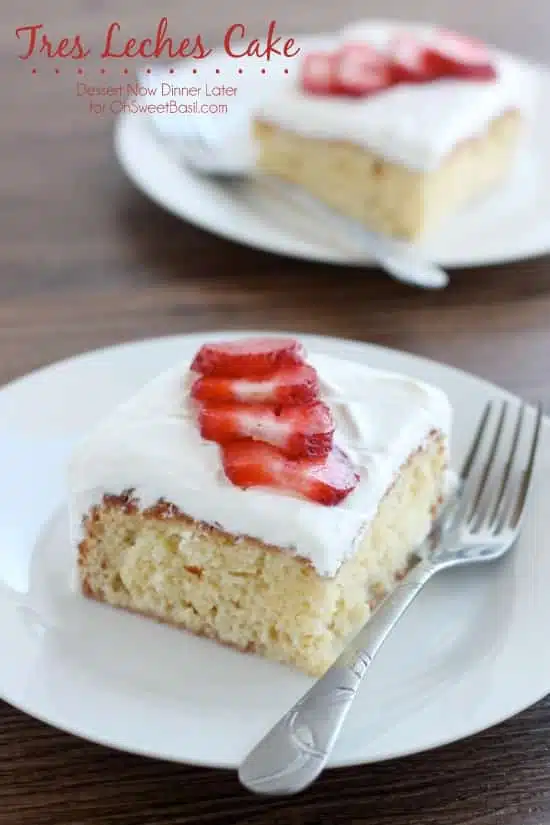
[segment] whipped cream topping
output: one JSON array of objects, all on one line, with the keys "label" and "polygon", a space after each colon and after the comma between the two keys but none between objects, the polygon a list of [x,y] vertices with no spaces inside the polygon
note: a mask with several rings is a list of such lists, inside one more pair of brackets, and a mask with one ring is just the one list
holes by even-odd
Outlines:
[{"label": "whipped cream topping", "polygon": [[[518,59],[493,51],[492,56],[499,75],[496,81],[484,82],[447,78],[424,84],[401,84],[367,98],[352,99],[339,96],[329,97],[311,95],[301,89],[296,76],[275,94],[263,101],[256,111],[256,117],[289,131],[314,139],[349,141],[368,149],[388,160],[422,171],[429,171],[438,167],[446,156],[461,142],[484,133],[492,120],[512,109],[521,110],[527,119],[535,103],[535,71]],[[394,35],[403,30],[403,26],[390,27],[378,26],[365,22],[346,28],[331,41],[327,41],[327,49],[349,41],[365,41],[380,49],[386,48]],[[435,32],[434,27],[406,27],[408,31],[427,41]]]},{"label": "whipped cream topping", "polygon": [[100,503],[104,494],[119,494],[130,487],[144,508],[163,498],[194,519],[214,525],[230,533],[254,538],[309,560],[321,576],[334,576],[345,559],[350,557],[399,470],[413,452],[423,445],[433,429],[449,436],[452,410],[443,391],[401,375],[375,370],[358,363],[310,353],[308,360],[319,372],[323,398],[333,410],[336,426],[335,443],[347,452],[360,469],[360,483],[338,506],[328,507],[273,490],[255,488],[243,490],[231,484],[224,475],[218,446],[201,438],[188,398],[189,364],[180,365],[160,375],[103,421],[77,448],[70,463],[71,521],[76,540],[80,540],[81,518],[93,504]]}]

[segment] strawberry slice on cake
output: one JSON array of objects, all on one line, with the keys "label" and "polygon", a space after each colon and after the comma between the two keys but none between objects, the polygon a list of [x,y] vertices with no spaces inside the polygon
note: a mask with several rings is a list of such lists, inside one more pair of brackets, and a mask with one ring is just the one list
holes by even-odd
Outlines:
[{"label": "strawberry slice on cake", "polygon": [[418,38],[408,32],[402,32],[392,39],[388,48],[393,83],[426,83],[433,80],[441,75],[441,66],[433,64],[430,52],[424,43]]},{"label": "strawberry slice on cake", "polygon": [[497,77],[497,72],[491,52],[484,43],[473,38],[445,30],[439,30],[426,49],[425,59],[432,70],[434,77],[452,77],[465,80],[494,81]]},{"label": "strawberry slice on cake", "polygon": [[277,406],[284,406],[310,403],[319,397],[319,383],[316,371],[308,364],[297,364],[292,366],[276,369],[269,376],[247,377],[239,378],[203,376],[197,379],[192,385],[191,396],[198,401],[221,404],[229,402],[244,403],[270,403]]},{"label": "strawberry slice on cake", "polygon": [[389,88],[395,82],[392,73],[392,64],[388,57],[368,44],[351,42],[344,45],[335,56],[336,66],[335,70],[336,74],[335,83],[338,92],[349,96],[364,97],[377,93]]},{"label": "strawberry slice on cake", "polygon": [[332,506],[338,504],[356,487],[359,480],[359,474],[346,454],[337,447],[332,447],[330,453],[322,459],[312,459],[304,458],[292,461],[278,450],[264,443],[250,442],[233,442],[224,447],[222,457],[225,474],[236,485],[245,489],[252,487],[274,488],[287,493],[299,495],[324,506]]},{"label": "strawberry slice on cake", "polygon": [[303,90],[309,94],[331,96],[365,97],[382,91],[392,86],[391,62],[385,55],[365,43],[347,43],[333,53],[317,52],[306,55],[302,68],[301,81]]},{"label": "strawberry slice on cake", "polygon": [[474,39],[445,30],[437,30],[431,37],[421,38],[408,32],[401,32],[391,40],[388,51],[391,64],[391,74],[394,83],[430,83],[447,78],[478,80],[488,82],[496,79],[497,73],[490,50],[482,43]]},{"label": "strawberry slice on cake", "polygon": [[323,52],[312,52],[305,56],[302,67],[301,80],[303,90],[309,94],[314,95],[331,95],[338,91],[337,75],[338,61],[337,56]]},{"label": "strawberry slice on cake", "polygon": [[324,457],[330,452],[334,430],[334,423],[330,409],[320,401],[310,404],[300,404],[281,408],[267,404],[203,404],[197,416],[202,437],[223,445],[233,441],[248,439],[259,441],[276,447],[287,456],[292,458],[313,457]]},{"label": "strawberry slice on cake", "polygon": [[206,376],[216,376],[226,378],[241,378],[271,375],[279,368],[303,363],[303,347],[294,339],[253,338],[242,341],[231,341],[203,345],[195,356],[191,365],[191,370]]}]

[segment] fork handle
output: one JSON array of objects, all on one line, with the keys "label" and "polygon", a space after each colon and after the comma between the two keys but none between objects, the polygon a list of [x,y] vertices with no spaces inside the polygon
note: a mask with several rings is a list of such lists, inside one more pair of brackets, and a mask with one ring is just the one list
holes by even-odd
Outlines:
[{"label": "fork handle", "polygon": [[430,561],[421,561],[384,601],[321,679],[296,703],[247,756],[239,770],[239,781],[248,789],[258,794],[275,795],[290,795],[304,790],[318,777],[326,765],[345,719],[367,671],[386,638],[436,569]]}]

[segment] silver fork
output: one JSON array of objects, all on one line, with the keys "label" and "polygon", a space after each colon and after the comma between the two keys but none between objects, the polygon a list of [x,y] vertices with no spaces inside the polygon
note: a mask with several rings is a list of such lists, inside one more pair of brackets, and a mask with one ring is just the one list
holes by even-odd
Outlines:
[{"label": "silver fork", "polygon": [[[374,260],[394,279],[412,285],[428,289],[437,289],[447,287],[450,278],[442,268],[426,260],[414,246],[374,232],[349,218],[344,217],[291,184],[263,174],[259,179],[263,189],[275,203],[280,202],[286,214],[291,206],[301,218],[306,218],[318,229],[322,229],[322,238],[349,253],[349,242],[355,243],[357,254],[367,256]],[[164,121],[160,120],[155,123],[155,131],[168,147],[177,152],[187,165],[199,173],[216,181],[220,184],[245,182],[252,177],[246,166],[234,165],[224,156],[223,147],[215,134],[209,134],[195,123],[186,122],[184,131],[176,138],[172,130],[163,129]]]},{"label": "silver fork", "polygon": [[248,755],[239,769],[239,779],[246,788],[258,794],[289,795],[305,789],[318,777],[326,765],[345,719],[364,677],[385,640],[423,587],[437,572],[460,565],[493,561],[505,555],[519,536],[532,478],[541,428],[542,408],[539,403],[534,413],[521,406],[510,426],[510,404],[490,402],[485,409],[460,473],[457,490],[419,553],[421,560],[378,609],[329,670],[284,716]]}]

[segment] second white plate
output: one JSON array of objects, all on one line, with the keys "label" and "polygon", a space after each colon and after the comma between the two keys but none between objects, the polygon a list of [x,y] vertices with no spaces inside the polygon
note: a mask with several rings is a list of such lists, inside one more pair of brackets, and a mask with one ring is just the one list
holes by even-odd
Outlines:
[{"label": "second white plate", "polygon": [[[321,262],[364,266],[365,259],[358,261],[352,247],[331,244],[321,226],[299,214],[285,202],[277,202],[256,183],[234,185],[224,184],[198,176],[169,154],[155,137],[149,115],[127,112],[118,119],[115,132],[115,151],[121,165],[134,184],[154,201],[175,215],[222,237],[270,252]],[[550,250],[550,109],[541,104],[538,109],[532,132],[513,173],[506,185],[448,221],[444,228],[421,244],[427,258],[446,267],[466,267],[493,264],[538,256]],[[217,52],[200,66],[198,76],[193,75],[191,68],[177,68],[173,81],[179,85],[234,84],[241,96],[224,100],[230,110],[244,100],[251,104],[274,83],[285,82],[281,62],[239,61]],[[542,68],[538,70],[541,100],[550,99],[550,73]],[[389,28],[411,28],[411,23],[372,22],[373,32]],[[300,44],[304,50],[319,43],[319,38],[300,37]],[[202,117],[198,113],[181,117]]]}]

